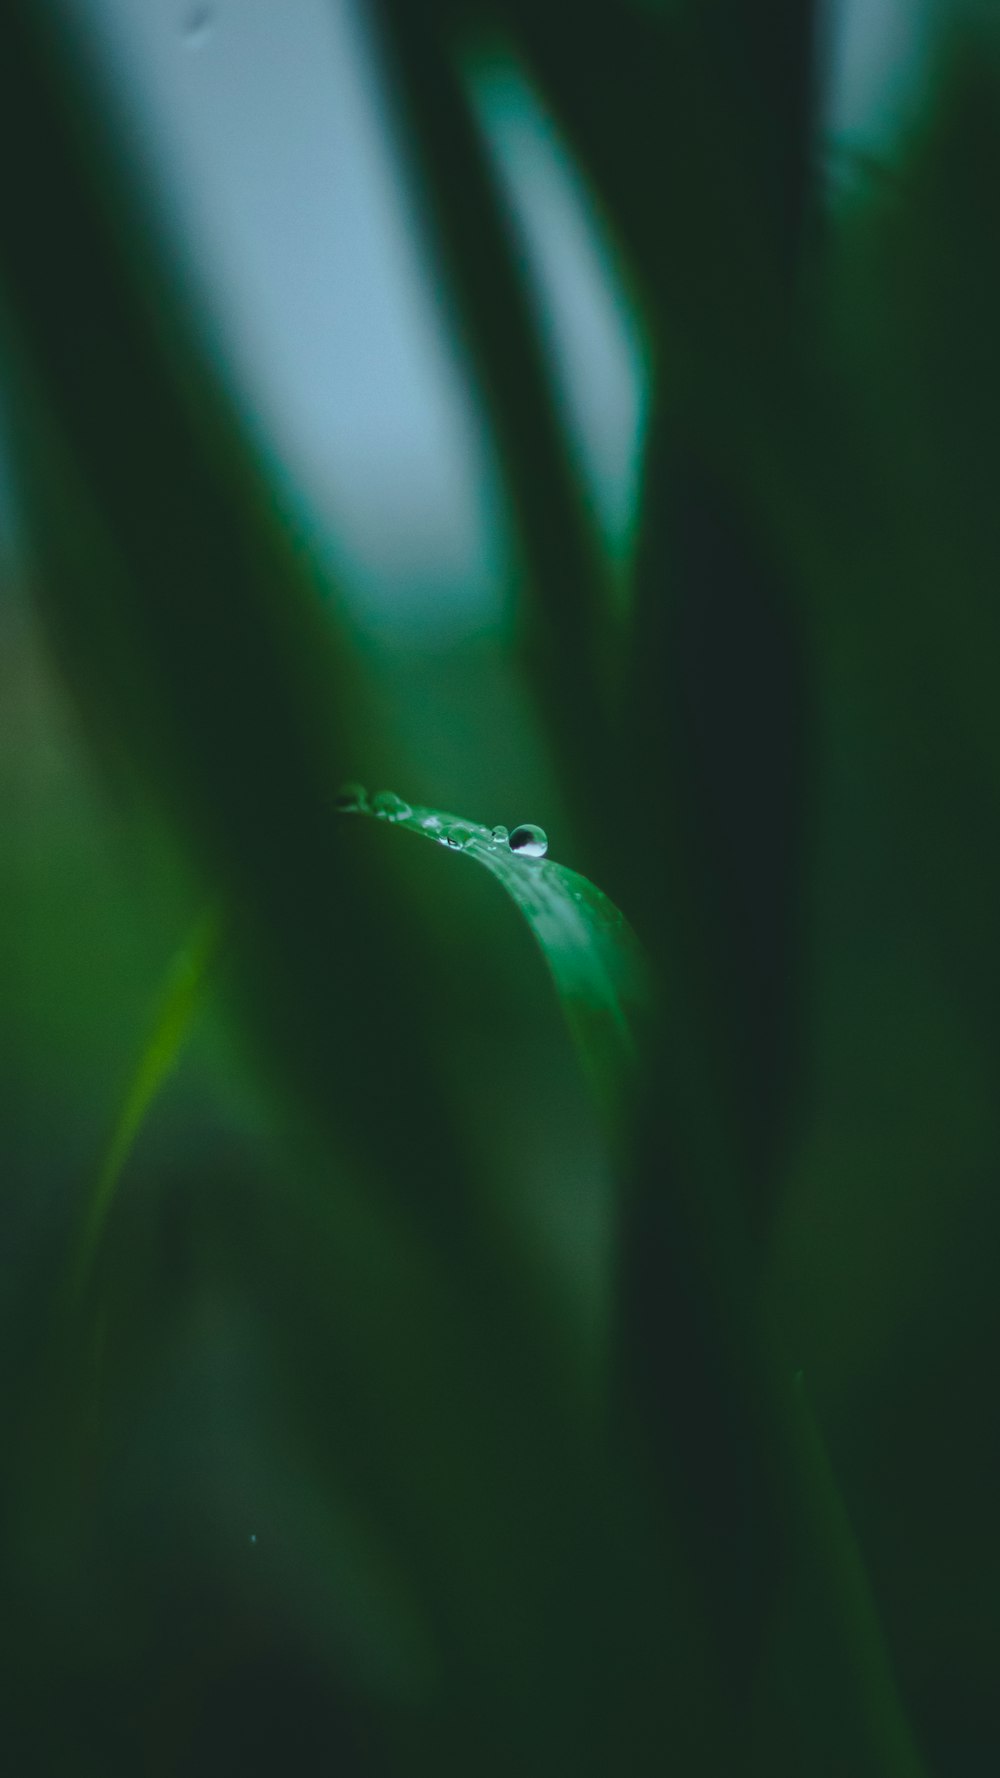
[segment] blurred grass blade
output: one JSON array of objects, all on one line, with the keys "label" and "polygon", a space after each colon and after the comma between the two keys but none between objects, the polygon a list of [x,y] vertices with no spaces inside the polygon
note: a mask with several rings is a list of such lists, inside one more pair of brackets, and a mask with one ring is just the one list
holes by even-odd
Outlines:
[{"label": "blurred grass blade", "polygon": [[[733,1137],[734,1188],[757,1234],[767,1235],[799,1089],[802,894],[806,863],[806,790],[812,755],[810,657],[795,585],[769,522],[747,501],[742,467],[732,456],[732,406],[721,415],[710,398],[715,363],[737,346],[738,376],[752,376],[754,431],[768,429],[788,376],[802,323],[800,293],[812,161],[815,11],[812,0],[781,0],[764,22],[729,0],[677,8],[675,28],[683,60],[709,117],[726,121],[718,143],[709,145],[692,117],[680,114],[692,148],[685,163],[678,135],[664,134],[676,186],[687,180],[715,227],[713,243],[689,234],[691,293],[712,283],[713,254],[722,250],[737,264],[745,258],[743,203],[753,192],[755,269],[754,348],[739,347],[749,302],[743,280],[731,277],[698,320],[695,363],[679,390],[666,362],[649,431],[637,563],[631,677],[625,715],[630,782],[643,809],[647,879],[667,945],[686,958],[693,993],[710,1035],[714,1098]],[[677,304],[677,278],[668,270],[655,295],[655,324],[666,350]],[[681,229],[680,196],[673,198],[672,226]]]},{"label": "blurred grass blade", "polygon": [[645,924],[660,937],[664,972],[684,976],[682,1027],[690,1044],[699,1014],[707,1038],[705,1070],[712,1083],[713,1123],[721,1108],[732,1141],[733,1187],[757,1235],[766,1236],[778,1192],[790,1125],[800,1089],[802,895],[807,863],[807,783],[814,745],[809,676],[812,665],[788,574],[768,528],[740,510],[740,490],[699,446],[694,418],[661,404],[651,430],[639,548],[627,755],[635,769],[622,775],[643,818]]},{"label": "blurred grass blade", "polygon": [[199,1005],[206,980],[219,951],[223,928],[222,916],[215,908],[203,915],[170,966],[153,1025],[130,1082],[91,1193],[72,1272],[71,1297],[78,1299],[90,1277],[97,1250],[125,1167],[150,1107],[178,1060]]},{"label": "blurred grass blade", "polygon": [[837,1645],[845,1651],[849,1669],[844,1678],[844,1696],[856,1688],[869,1729],[874,1755],[895,1778],[931,1778],[910,1723],[892,1665],[865,1560],[836,1480],[822,1432],[808,1397],[801,1371],[793,1377],[792,1394],[793,1438],[802,1476],[803,1495],[808,1504],[807,1534],[811,1534],[829,1588],[834,1617],[842,1628]]},{"label": "blurred grass blade", "polygon": [[586,1076],[601,1108],[609,1114],[620,1110],[628,1100],[637,1065],[644,1021],[651,1002],[648,966],[637,937],[613,901],[585,877],[545,857],[527,857],[510,850],[505,829],[499,839],[490,828],[443,811],[413,806],[385,797],[386,810],[359,798],[355,811],[380,818],[473,857],[502,884],[526,920],[544,956]]},{"label": "blurred grass blade", "polygon": [[554,391],[552,366],[542,344],[537,306],[509,202],[461,77],[453,33],[422,0],[372,0],[416,168],[422,173],[425,208],[458,314],[458,330],[501,460],[519,556],[518,619],[522,654],[579,832],[603,868],[605,857],[600,817],[610,785],[609,710],[615,659],[609,581],[601,540],[570,450]]},{"label": "blurred grass blade", "polygon": [[[124,772],[150,784],[233,917],[237,973],[261,1045],[282,1081],[327,1134],[357,1142],[408,1214],[425,1219],[436,1196],[453,1206],[452,1231],[465,1203],[453,1123],[421,1044],[408,1040],[426,1016],[411,983],[420,961],[406,956],[384,974],[375,966],[397,943],[392,888],[344,850],[332,813],[334,788],[363,725],[333,616],[335,597],[244,433],[142,185],[133,150],[88,58],[87,47],[42,9],[19,3],[4,10],[0,64],[0,154],[5,208],[0,244],[0,302],[18,490],[36,584],[76,694],[95,711]],[[430,1105],[440,1134],[425,1181],[406,1130]],[[401,1116],[389,1121],[367,1115],[386,1068],[394,1080]],[[30,186],[15,173],[26,162],[33,168]]]},{"label": "blurred grass blade", "polygon": [[[758,1256],[726,1197],[695,1166],[667,1079],[673,1043],[657,1049],[655,1040],[639,1127],[637,1179],[624,1201],[618,1371],[622,1437],[633,1427],[697,1576],[722,1688],[738,1739],[764,1735],[768,1764],[746,1769],[782,1773],[850,1771],[866,1778],[926,1778],[858,1544],[822,1440],[788,1364],[784,1331],[760,1287]],[[776,1758],[779,1747],[796,1762],[789,1768]]]}]

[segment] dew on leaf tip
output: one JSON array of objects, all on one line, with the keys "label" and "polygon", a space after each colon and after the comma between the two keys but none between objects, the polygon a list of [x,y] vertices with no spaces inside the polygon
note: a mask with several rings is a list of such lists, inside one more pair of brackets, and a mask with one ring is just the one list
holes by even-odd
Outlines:
[{"label": "dew on leaf tip", "polygon": [[548,839],[543,829],[533,824],[522,824],[513,829],[509,834],[508,843],[510,850],[522,857],[537,859],[544,857],[548,848]]},{"label": "dew on leaf tip", "polygon": [[378,818],[398,822],[408,819],[412,813],[411,807],[395,793],[390,791],[383,791],[376,794],[372,801],[372,810]]}]

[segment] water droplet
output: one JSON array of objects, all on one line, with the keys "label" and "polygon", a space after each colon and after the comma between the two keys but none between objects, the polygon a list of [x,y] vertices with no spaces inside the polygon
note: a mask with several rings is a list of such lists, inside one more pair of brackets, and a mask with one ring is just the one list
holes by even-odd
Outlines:
[{"label": "water droplet", "polygon": [[506,844],[509,839],[509,831],[506,826],[499,824],[492,828],[490,835],[492,841],[497,844]]},{"label": "water droplet", "polygon": [[335,807],[338,812],[362,812],[367,809],[368,801],[367,791],[363,785],[353,782],[346,782],[340,786],[335,798]]},{"label": "water droplet", "polygon": [[510,832],[508,842],[511,851],[522,857],[533,859],[539,859],[545,856],[548,848],[548,841],[544,830],[534,824],[521,824]]},{"label": "water droplet", "polygon": [[186,44],[191,47],[199,46],[209,37],[215,22],[214,8],[206,4],[196,4],[188,9],[182,23],[182,35]]},{"label": "water droplet", "polygon": [[381,791],[372,798],[372,810],[378,818],[398,822],[408,819],[412,813],[411,807],[395,793],[390,791]]},{"label": "water droplet", "polygon": [[257,1534],[251,1533],[249,1536],[249,1542],[254,1545],[257,1543]]},{"label": "water droplet", "polygon": [[443,836],[444,843],[455,849],[463,849],[470,844],[474,836],[472,831],[464,825],[457,824],[446,830]]},{"label": "water droplet", "polygon": [[439,832],[442,828],[443,824],[439,816],[432,814],[425,817],[422,822],[423,828],[431,832]]}]

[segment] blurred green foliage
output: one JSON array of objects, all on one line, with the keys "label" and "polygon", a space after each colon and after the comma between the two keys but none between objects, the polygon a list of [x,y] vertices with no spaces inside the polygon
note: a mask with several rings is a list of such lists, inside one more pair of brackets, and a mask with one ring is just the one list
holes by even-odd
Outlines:
[{"label": "blurred green foliage", "polygon": [[[372,14],[448,306],[501,463],[516,538],[514,636],[404,659],[357,646],[340,599],[240,426],[129,141],[58,8],[10,0],[0,26],[0,349],[26,555],[5,570],[0,747],[1,1158],[0,1683],[8,1770],[20,1774],[420,1773],[969,1774],[995,1770],[999,1455],[991,1388],[998,1333],[992,1271],[998,1224],[998,782],[1000,257],[991,210],[1000,164],[1000,44],[986,8],[959,12],[933,66],[918,127],[888,170],[824,189],[815,7],[684,0],[665,5],[373,0]],[[534,290],[469,90],[469,70],[497,52],[521,65],[564,132],[639,306],[655,373],[634,573],[622,606],[568,446]],[[574,927],[573,973],[552,969],[592,1060],[584,1083],[531,937],[486,875],[336,809],[347,776],[504,823],[529,817],[631,918],[647,955],[653,1007],[625,1087],[599,940]],[[199,1000],[171,960],[207,906],[221,907],[226,937]]]}]

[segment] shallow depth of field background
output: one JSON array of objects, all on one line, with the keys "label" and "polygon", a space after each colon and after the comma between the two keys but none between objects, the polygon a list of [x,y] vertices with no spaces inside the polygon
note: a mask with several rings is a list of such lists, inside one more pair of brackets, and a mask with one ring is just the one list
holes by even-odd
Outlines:
[{"label": "shallow depth of field background", "polygon": [[[0,1731],[14,1775],[561,1771],[556,1708],[523,1704],[546,1763],[488,1720],[506,1682],[470,1699],[439,1628],[473,1607],[435,1600],[405,1491],[412,1431],[425,1502],[478,1554],[504,1516],[504,1486],[478,1517],[449,1475],[454,1428],[417,1399],[370,1404],[408,1342],[406,1234],[358,1279],[373,1353],[353,1350],[340,1250],[367,1251],[363,1207],[382,1160],[353,1126],[312,1129],[295,1096],[295,1039],[272,1029],[270,1055],[224,963],[128,1159],[109,1223],[93,1362],[60,1363],[57,1306],[66,1255],[172,962],[214,890],[186,833],[101,705],[45,590],[45,566],[18,504],[17,425],[10,427],[0,481],[0,1401],[6,1450],[0,1536]],[[815,297],[828,340],[817,377],[833,437],[819,499],[871,572],[860,590],[816,569],[809,502],[724,468],[776,537],[794,607],[803,559],[802,790],[787,910],[792,1047],[770,1167],[759,1287],[815,1406],[865,1562],[902,1699],[929,1776],[975,1778],[999,1766],[995,1251],[1000,1231],[998,721],[995,675],[1000,570],[996,247],[988,234],[1000,154],[1000,90],[992,9],[849,0],[826,7],[808,183]],[[197,338],[265,467],[274,508],[329,582],[329,612],[352,701],[344,776],[488,823],[541,822],[555,858],[602,881],[658,956],[656,896],[642,887],[643,823],[662,864],[655,757],[635,796],[626,753],[594,789],[571,779],[518,648],[520,576],[511,498],[460,300],[440,264],[429,195],[368,9],[339,0],[64,0],[64,9],[195,315]],[[367,1125],[397,1121],[419,1185],[462,1154],[477,1215],[502,1227],[580,1372],[593,1381],[616,1310],[616,1207],[628,1164],[591,1105],[541,959],[492,880],[446,852],[362,823],[351,832],[391,919],[376,1002],[420,1008],[411,1036],[440,1092],[423,1127],[416,1090],[393,1073],[411,1028],[394,1031],[384,1078],[363,1082]],[[615,623],[626,628],[649,527],[642,498],[658,392],[703,374],[670,354],[621,230],[517,47],[517,13],[462,44],[470,111],[495,166],[567,449]],[[739,671],[721,637],[720,708],[704,701],[710,782],[735,804],[757,791],[727,759],[742,746],[724,687]],[[748,1769],[763,1774],[866,1772],[780,1742],[781,1709],[768,1694]],[[765,887],[784,840],[744,808],[715,858]],[[593,1771],[721,1771],[665,1740]],[[376,898],[362,945],[374,978],[381,966]],[[863,477],[841,497],[838,465],[868,453]],[[552,1696],[575,1695],[557,1660]],[[581,1714],[598,1679],[578,1674]],[[696,667],[713,686],[712,639]]]}]

